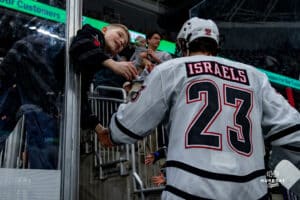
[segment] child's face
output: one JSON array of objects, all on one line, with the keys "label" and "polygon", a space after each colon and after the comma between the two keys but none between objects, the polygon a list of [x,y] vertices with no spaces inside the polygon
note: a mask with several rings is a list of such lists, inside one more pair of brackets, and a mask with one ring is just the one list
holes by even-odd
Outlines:
[{"label": "child's face", "polygon": [[126,31],[119,27],[106,27],[103,31],[106,45],[106,49],[113,55],[115,55],[122,51],[127,45],[128,43],[128,37]]}]

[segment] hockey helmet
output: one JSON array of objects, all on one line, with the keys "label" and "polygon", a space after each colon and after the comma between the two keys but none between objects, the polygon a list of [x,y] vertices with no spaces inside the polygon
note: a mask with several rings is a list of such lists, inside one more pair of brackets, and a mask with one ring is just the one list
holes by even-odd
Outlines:
[{"label": "hockey helmet", "polygon": [[188,49],[190,43],[195,39],[204,37],[213,39],[217,44],[218,46],[219,44],[219,31],[217,26],[212,20],[202,19],[197,17],[193,17],[185,22],[182,27],[177,37],[177,44],[181,50],[185,50]]}]

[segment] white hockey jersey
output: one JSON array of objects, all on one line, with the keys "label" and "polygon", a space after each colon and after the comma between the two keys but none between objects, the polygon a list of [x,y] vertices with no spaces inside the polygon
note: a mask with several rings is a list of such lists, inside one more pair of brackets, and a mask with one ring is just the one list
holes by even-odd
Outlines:
[{"label": "white hockey jersey", "polygon": [[265,177],[264,154],[264,141],[276,145],[286,145],[291,144],[299,147],[300,137],[300,115],[294,108],[290,107],[287,101],[272,88],[265,74],[251,66],[219,57],[203,56],[199,55],[174,59],[157,66],[154,70],[146,79],[141,90],[137,94],[128,104],[122,104],[112,117],[110,125],[111,137],[115,143],[133,143],[150,133],[163,119],[167,119],[169,138],[167,161],[167,183],[166,188],[162,195],[162,199],[174,200],[179,199],[196,199],[245,200],[264,199],[267,195],[267,186]]}]

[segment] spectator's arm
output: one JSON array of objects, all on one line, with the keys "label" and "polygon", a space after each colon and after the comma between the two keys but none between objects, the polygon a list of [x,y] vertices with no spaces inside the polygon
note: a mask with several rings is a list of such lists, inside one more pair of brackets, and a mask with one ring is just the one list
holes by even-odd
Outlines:
[{"label": "spectator's arm", "polygon": [[153,70],[154,66],[154,65],[151,61],[146,58],[145,59],[144,57],[142,62],[145,69],[146,68],[149,73]]},{"label": "spectator's arm", "polygon": [[138,74],[137,70],[133,64],[132,62],[122,61],[115,61],[111,59],[108,59],[103,62],[103,64],[104,66],[110,68],[114,73],[122,76],[128,80],[132,80],[132,79],[136,78],[137,74]]},{"label": "spectator's arm", "polygon": [[163,174],[164,173],[160,173],[158,176],[154,176],[151,178],[153,183],[154,184],[158,186],[165,185],[166,183],[166,179]]},{"label": "spectator's arm", "polygon": [[158,160],[166,157],[166,147],[162,147],[164,148],[160,148],[157,152],[157,156],[156,159]]},{"label": "spectator's arm", "polygon": [[152,49],[148,49],[148,56],[149,54],[152,58],[153,59],[154,59],[157,64],[158,62],[158,64],[162,62],[156,55],[154,51]]},{"label": "spectator's arm", "polygon": [[154,152],[147,155],[145,159],[145,164],[148,165],[154,164],[155,162],[162,158],[165,158],[166,157],[165,152],[165,148],[163,148],[159,149],[160,150]]}]

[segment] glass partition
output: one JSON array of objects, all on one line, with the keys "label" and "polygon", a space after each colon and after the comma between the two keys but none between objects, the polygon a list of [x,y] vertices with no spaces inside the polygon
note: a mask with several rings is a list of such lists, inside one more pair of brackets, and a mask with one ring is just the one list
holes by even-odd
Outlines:
[{"label": "glass partition", "polygon": [[[62,164],[60,147],[63,130],[65,79],[65,19],[59,11],[66,8],[65,1],[58,0],[40,1],[25,0],[21,1],[0,1],[0,127],[0,198],[5,200],[18,199],[38,200],[43,199],[55,200],[60,199],[61,173]],[[59,17],[61,21],[52,20]],[[40,16],[49,16],[47,18]]]}]

